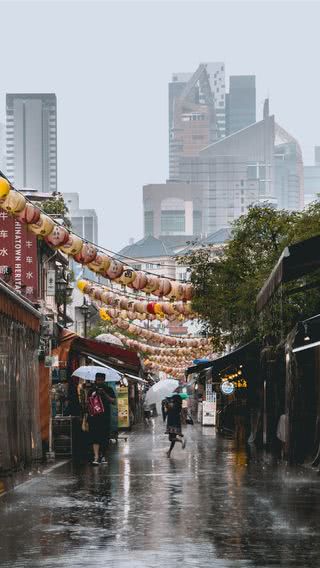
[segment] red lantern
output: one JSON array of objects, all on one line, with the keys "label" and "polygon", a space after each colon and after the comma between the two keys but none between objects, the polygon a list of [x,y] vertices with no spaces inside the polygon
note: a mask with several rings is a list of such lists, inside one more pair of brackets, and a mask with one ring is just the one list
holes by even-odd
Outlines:
[{"label": "red lantern", "polygon": [[147,310],[149,314],[155,315],[155,308],[156,302],[149,302],[147,305]]},{"label": "red lantern", "polygon": [[80,252],[74,256],[74,259],[78,262],[82,264],[86,264],[90,263],[94,261],[97,255],[97,250],[95,246],[88,243],[84,243],[82,247]]},{"label": "red lantern", "polygon": [[46,237],[45,238],[46,243],[50,246],[54,246],[55,247],[66,244],[69,239],[69,232],[64,227],[57,225],[55,225],[51,233]]},{"label": "red lantern", "polygon": [[136,290],[141,290],[146,286],[147,282],[147,276],[144,272],[140,271],[139,270],[136,274],[136,278],[134,280],[130,285],[130,287],[134,288]]},{"label": "red lantern", "polygon": [[32,204],[27,202],[25,207],[21,212],[16,215],[17,220],[22,223],[25,224],[31,224],[36,223],[39,221],[40,217],[40,209],[39,209]]}]

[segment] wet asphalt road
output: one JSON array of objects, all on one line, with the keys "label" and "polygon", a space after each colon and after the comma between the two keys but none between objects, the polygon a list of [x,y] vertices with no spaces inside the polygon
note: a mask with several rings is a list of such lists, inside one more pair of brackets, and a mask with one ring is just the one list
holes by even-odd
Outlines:
[{"label": "wet asphalt road", "polygon": [[0,499],[0,566],[10,568],[65,567],[151,568],[164,567],[277,567],[303,567],[320,565],[320,480],[314,472],[287,469],[283,466],[276,466],[266,457],[249,456],[244,448],[237,448],[233,441],[216,436],[212,429],[187,426],[188,445],[185,451],[178,447],[170,460],[166,458],[167,438],[163,434],[164,429],[160,421],[152,428],[139,430],[131,434],[127,442],[121,441],[118,448],[112,448],[108,465],[97,468],[67,464],[47,474],[35,478]]}]

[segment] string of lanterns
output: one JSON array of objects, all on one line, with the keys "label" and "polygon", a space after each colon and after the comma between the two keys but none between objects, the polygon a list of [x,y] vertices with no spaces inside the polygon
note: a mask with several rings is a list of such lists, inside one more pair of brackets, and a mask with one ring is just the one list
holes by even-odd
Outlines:
[{"label": "string of lanterns", "polygon": [[158,276],[144,271],[136,271],[127,266],[122,262],[100,251],[97,246],[87,242],[71,231],[55,222],[51,217],[43,212],[35,205],[27,200],[23,194],[13,188],[5,178],[0,177],[0,207],[9,214],[14,216],[18,221],[26,226],[28,230],[44,240],[51,247],[73,257],[76,262],[86,266],[94,272],[121,285],[140,291],[160,297],[165,297],[175,300],[191,301],[193,288],[191,283],[182,283],[176,280]]},{"label": "string of lanterns", "polygon": [[[92,299],[107,305],[107,313],[112,317],[117,317],[120,313],[120,309],[123,318],[131,320],[138,319],[142,321],[146,319],[152,321],[156,319],[161,320],[167,319],[170,321],[178,320],[182,321],[186,319],[194,319],[196,316],[192,310],[190,302],[168,302],[142,301],[135,301],[131,298],[128,298],[113,291],[104,286],[99,286],[87,280],[79,280],[77,283],[78,288]],[[117,309],[119,313],[115,313]]]},{"label": "string of lanterns", "polygon": [[201,356],[207,356],[210,350],[204,346],[196,349],[193,347],[164,347],[149,345],[149,343],[145,343],[128,337],[118,332],[115,332],[114,335],[118,338],[128,347],[141,353],[148,353],[152,355],[160,355],[169,357],[170,356],[175,358],[182,357],[180,358],[187,357],[193,358],[201,354]]},{"label": "string of lanterns", "polygon": [[111,321],[114,326],[127,332],[145,339],[152,343],[162,344],[174,347],[195,347],[193,348],[208,347],[210,344],[210,340],[203,338],[183,338],[162,334],[139,326],[121,318],[113,317],[109,315],[103,307],[99,312],[101,319],[105,321]]}]

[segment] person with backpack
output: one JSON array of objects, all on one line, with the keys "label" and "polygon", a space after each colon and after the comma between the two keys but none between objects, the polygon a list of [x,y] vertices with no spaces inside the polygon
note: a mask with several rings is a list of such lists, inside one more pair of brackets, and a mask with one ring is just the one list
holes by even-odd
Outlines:
[{"label": "person with backpack", "polygon": [[97,466],[101,463],[105,463],[105,453],[107,446],[107,442],[111,419],[111,405],[115,403],[116,400],[114,392],[111,387],[107,386],[105,383],[105,375],[102,373],[97,373],[95,379],[96,379],[94,385],[89,389],[87,401],[88,411],[88,417],[89,433],[93,449],[94,458],[92,462],[92,466]]}]

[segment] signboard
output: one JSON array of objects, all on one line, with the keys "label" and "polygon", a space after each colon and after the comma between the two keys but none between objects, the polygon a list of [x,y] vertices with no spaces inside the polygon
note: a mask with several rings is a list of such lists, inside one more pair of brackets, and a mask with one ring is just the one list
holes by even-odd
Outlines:
[{"label": "signboard", "polygon": [[13,286],[18,292],[22,293],[31,299],[37,298],[38,290],[38,273],[37,250],[37,240],[34,234],[27,232],[27,229],[13,217],[4,211],[0,211],[0,277],[7,277],[7,282]]},{"label": "signboard", "polygon": [[46,295],[49,296],[55,296],[55,270],[49,270],[47,271],[46,280],[46,285],[47,283],[46,290]]},{"label": "signboard", "polygon": [[214,400],[213,386],[212,383],[207,383],[206,386],[206,401],[209,402],[213,402]]},{"label": "signboard", "polygon": [[129,428],[130,424],[129,419],[129,398],[128,387],[122,387],[118,388],[118,428]]},{"label": "signboard", "polygon": [[226,395],[230,395],[234,392],[235,388],[234,383],[228,381],[224,381],[221,385],[221,389],[222,393]]}]

